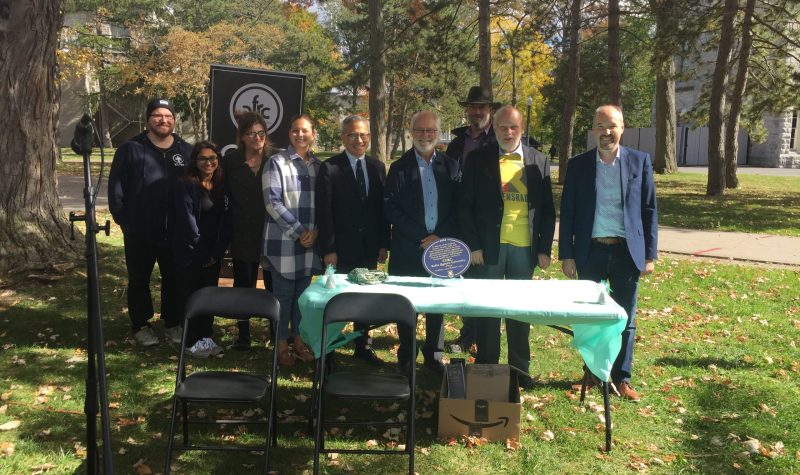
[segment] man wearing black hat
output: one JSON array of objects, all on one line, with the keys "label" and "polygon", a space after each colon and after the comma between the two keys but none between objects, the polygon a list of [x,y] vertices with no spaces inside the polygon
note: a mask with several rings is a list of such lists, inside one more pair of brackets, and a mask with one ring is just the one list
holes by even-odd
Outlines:
[{"label": "man wearing black hat", "polygon": [[116,151],[109,175],[109,207],[114,220],[123,231],[126,266],[128,274],[127,300],[134,338],[139,345],[146,346],[156,345],[158,340],[147,322],[154,313],[149,284],[154,264],[158,262],[161,278],[161,317],[165,322],[167,338],[179,344],[182,335],[181,320],[176,300],[176,288],[173,259],[170,247],[174,183],[188,168],[192,146],[174,133],[175,113],[172,103],[165,99],[155,99],[147,104],[147,130],[129,140]]},{"label": "man wearing black hat", "polygon": [[[472,86],[469,91],[466,99],[458,103],[465,107],[465,118],[470,125],[453,129],[450,133],[456,137],[450,142],[445,154],[459,162],[459,169],[463,169],[464,159],[471,152],[489,143],[496,143],[495,133],[492,124],[492,111],[501,105],[494,101],[490,92],[478,86]],[[475,317],[462,317],[462,327],[456,344],[464,351],[468,351],[477,338],[477,321]]]}]

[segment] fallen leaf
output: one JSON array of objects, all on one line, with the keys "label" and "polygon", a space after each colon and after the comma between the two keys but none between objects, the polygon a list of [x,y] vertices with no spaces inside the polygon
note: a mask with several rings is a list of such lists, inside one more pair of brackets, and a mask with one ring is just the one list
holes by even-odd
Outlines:
[{"label": "fallen leaf", "polygon": [[752,438],[743,442],[742,445],[747,452],[751,454],[756,454],[760,453],[760,450],[762,446],[761,442],[757,439]]},{"label": "fallen leaf", "polygon": [[550,441],[554,440],[555,436],[553,432],[549,430],[543,432],[541,436],[542,439],[546,441]]},{"label": "fallen leaf", "polygon": [[519,449],[520,448],[520,444],[519,440],[511,439],[506,439],[505,444],[506,449],[508,450],[515,451]]},{"label": "fallen leaf", "polygon": [[4,442],[0,443],[0,456],[4,457],[13,455],[15,450],[15,444],[10,442]]},{"label": "fallen leaf", "polygon": [[21,425],[21,421],[17,420],[13,420],[0,425],[0,431],[8,431],[13,430],[17,428]]}]

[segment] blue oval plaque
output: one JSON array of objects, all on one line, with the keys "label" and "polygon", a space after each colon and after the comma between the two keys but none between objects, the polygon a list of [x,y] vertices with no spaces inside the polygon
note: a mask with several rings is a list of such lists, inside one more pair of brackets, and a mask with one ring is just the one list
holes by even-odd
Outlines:
[{"label": "blue oval plaque", "polygon": [[469,269],[471,260],[471,250],[463,241],[453,238],[440,238],[432,243],[424,252],[422,258],[422,262],[425,269],[431,276],[441,278],[453,278],[461,275]]}]

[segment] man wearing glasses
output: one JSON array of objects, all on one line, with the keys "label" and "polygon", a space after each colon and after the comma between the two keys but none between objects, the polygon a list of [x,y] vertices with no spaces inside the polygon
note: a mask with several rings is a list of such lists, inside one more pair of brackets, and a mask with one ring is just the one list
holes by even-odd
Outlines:
[{"label": "man wearing glasses", "polygon": [[[403,276],[426,276],[422,261],[423,251],[441,237],[457,237],[456,192],[456,180],[459,166],[456,160],[436,151],[440,136],[440,119],[434,111],[419,111],[411,117],[411,127],[414,147],[391,165],[387,178],[384,200],[386,215],[392,225],[391,254],[388,266],[389,274]],[[425,367],[437,373],[443,373],[442,356],[444,349],[443,315],[439,314],[426,314],[426,341],[422,348]],[[398,327],[400,346],[398,350],[398,361],[402,372],[408,374],[417,356],[411,354],[411,341],[416,335],[403,327]]]},{"label": "man wearing glasses", "polygon": [[[370,142],[369,122],[366,118],[352,114],[342,122],[341,140],[346,151],[323,162],[315,186],[315,211],[319,231],[318,244],[324,267],[332,264],[338,273],[348,273],[355,268],[375,269],[378,262],[382,263],[386,261],[389,242],[389,224],[384,214],[383,205],[384,184],[386,175],[384,163],[366,155]],[[355,356],[374,365],[380,365],[384,362],[375,354],[370,345],[367,334],[355,340]]]},{"label": "man wearing glasses", "polygon": [[148,103],[146,110],[147,130],[129,140],[116,151],[109,176],[109,207],[114,220],[123,231],[126,266],[128,274],[127,301],[134,339],[141,346],[153,346],[159,342],[147,321],[155,314],[149,284],[154,265],[158,262],[161,278],[161,318],[165,323],[167,339],[180,344],[182,334],[180,309],[177,297],[173,256],[170,249],[174,187],[177,178],[183,175],[189,164],[191,146],[174,133],[175,115],[171,102],[165,99],[155,99]]}]

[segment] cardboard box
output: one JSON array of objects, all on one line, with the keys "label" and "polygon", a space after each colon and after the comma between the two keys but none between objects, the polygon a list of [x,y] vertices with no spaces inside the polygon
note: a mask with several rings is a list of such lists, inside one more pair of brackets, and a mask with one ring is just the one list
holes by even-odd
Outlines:
[{"label": "cardboard box", "polygon": [[508,439],[519,440],[521,408],[517,375],[508,365],[474,365],[465,366],[466,392],[466,399],[453,399],[448,392],[447,371],[442,382],[439,404],[438,435],[441,438],[457,437],[463,435],[468,435],[482,437],[492,441],[504,442]]}]

